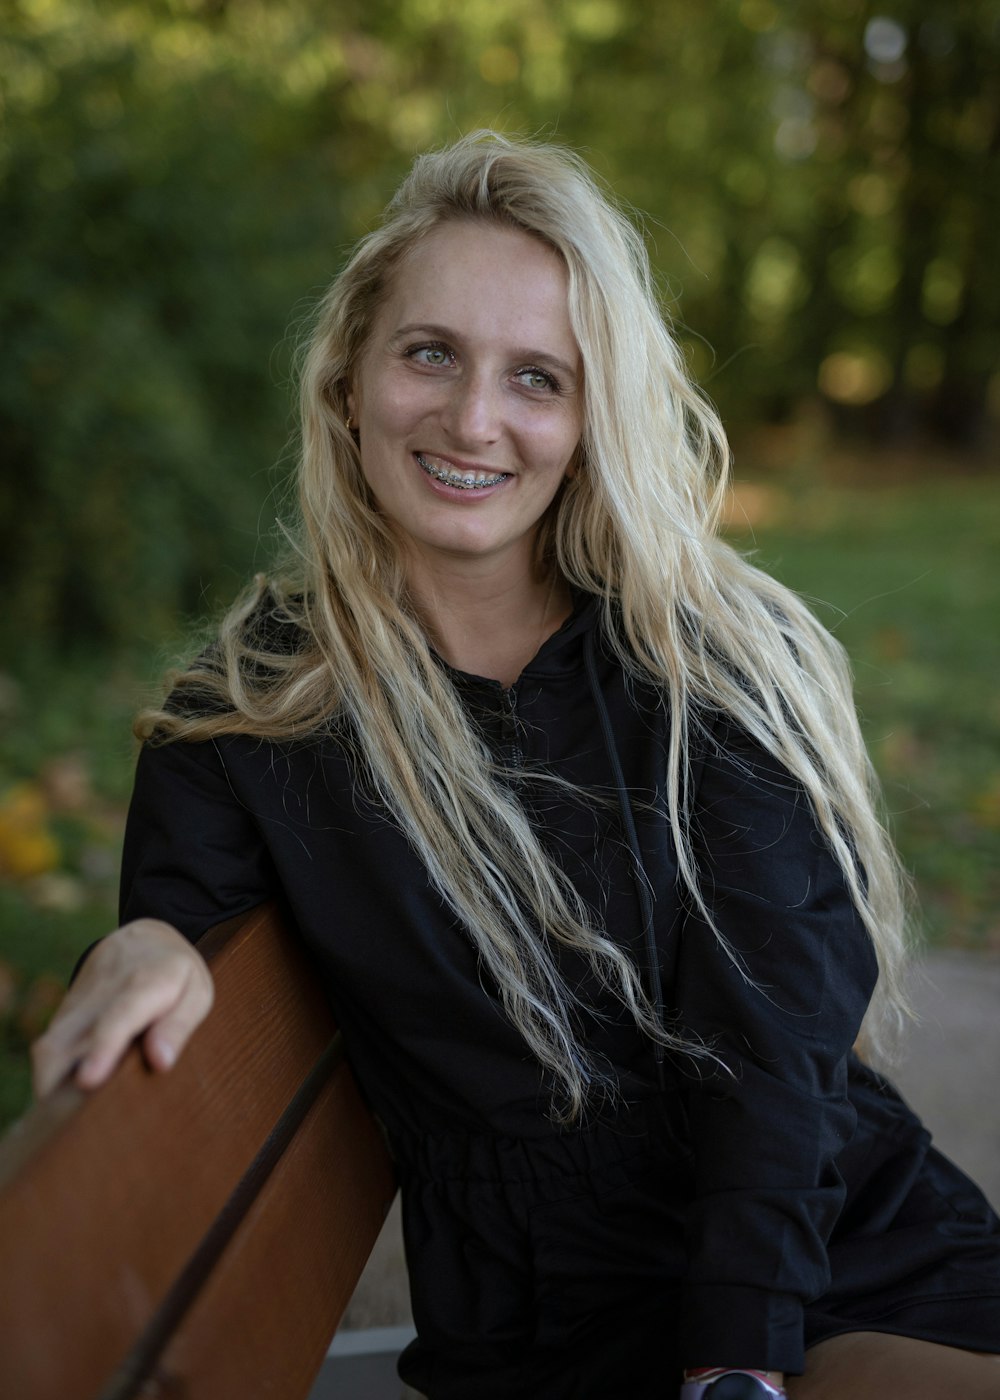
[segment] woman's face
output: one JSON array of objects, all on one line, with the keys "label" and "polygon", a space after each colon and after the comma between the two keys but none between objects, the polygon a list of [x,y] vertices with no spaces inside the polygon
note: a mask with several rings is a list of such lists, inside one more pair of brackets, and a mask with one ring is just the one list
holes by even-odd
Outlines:
[{"label": "woman's face", "polygon": [[383,514],[393,523],[408,553],[433,564],[481,559],[519,570],[532,568],[534,533],[564,479],[573,473],[582,427],[583,399],[582,364],[568,313],[566,268],[560,256],[540,241],[520,231],[468,220],[442,224],[414,246],[398,267],[350,386],[347,405],[359,432],[362,470]]}]

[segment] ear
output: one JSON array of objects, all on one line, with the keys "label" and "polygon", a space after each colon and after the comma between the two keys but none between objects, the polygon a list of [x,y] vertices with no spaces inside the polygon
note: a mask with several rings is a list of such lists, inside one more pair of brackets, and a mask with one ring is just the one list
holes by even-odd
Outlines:
[{"label": "ear", "polygon": [[352,386],[349,383],[345,397],[345,402],[348,416],[352,417],[357,423],[358,415],[357,397]]}]

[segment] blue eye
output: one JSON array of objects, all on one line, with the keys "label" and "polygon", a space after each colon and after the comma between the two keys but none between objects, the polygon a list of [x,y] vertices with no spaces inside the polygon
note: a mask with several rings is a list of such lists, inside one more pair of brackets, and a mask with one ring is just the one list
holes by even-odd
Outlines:
[{"label": "blue eye", "polygon": [[433,367],[444,367],[454,362],[454,353],[447,347],[440,344],[430,344],[413,347],[406,352],[408,357],[420,363]]},{"label": "blue eye", "polygon": [[518,371],[514,377],[519,380],[528,388],[537,391],[549,390],[557,393],[560,387],[556,380],[549,372],[536,367],[528,366]]}]

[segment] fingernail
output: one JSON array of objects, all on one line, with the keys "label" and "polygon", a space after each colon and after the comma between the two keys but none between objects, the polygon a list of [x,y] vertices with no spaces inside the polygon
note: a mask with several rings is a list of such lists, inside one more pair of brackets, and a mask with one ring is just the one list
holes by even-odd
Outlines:
[{"label": "fingernail", "polygon": [[93,1086],[94,1081],[95,1063],[90,1057],[83,1057],[77,1064],[72,1072],[76,1082],[82,1087],[88,1088]]}]

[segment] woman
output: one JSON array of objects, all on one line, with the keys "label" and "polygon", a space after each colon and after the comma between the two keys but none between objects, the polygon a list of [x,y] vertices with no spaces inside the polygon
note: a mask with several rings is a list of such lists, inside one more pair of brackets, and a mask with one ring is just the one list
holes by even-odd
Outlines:
[{"label": "woman", "polygon": [[781,1394],[810,1397],[998,1395],[1000,1346],[1000,1243],[997,1221],[975,1189],[940,1157],[892,1090],[850,1053],[860,1030],[873,1045],[901,1011],[902,898],[895,860],[876,816],[841,651],[798,601],[715,538],[728,458],[721,425],[694,388],[653,300],[642,242],[569,154],[484,134],[417,162],[376,232],[365,238],[323,302],[302,376],[299,566],[292,582],[261,584],[225,619],[218,643],[180,678],[164,709],[146,718],[123,866],[123,926],[92,953],[35,1058],[42,1093],[73,1066],[81,1085],[98,1084],[136,1033],[155,1067],[167,1068],[212,1000],[208,975],[187,939],[279,893],[320,965],[362,1085],[383,1122],[398,1166],[417,1338],[400,1363],[402,1377],[429,1396],[635,1397],[685,1395]]}]

